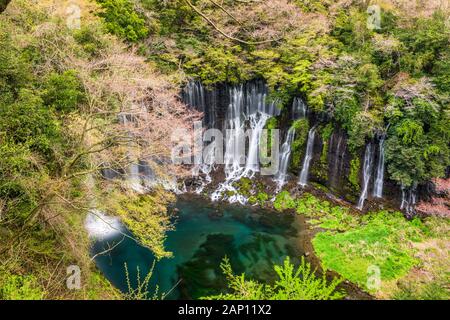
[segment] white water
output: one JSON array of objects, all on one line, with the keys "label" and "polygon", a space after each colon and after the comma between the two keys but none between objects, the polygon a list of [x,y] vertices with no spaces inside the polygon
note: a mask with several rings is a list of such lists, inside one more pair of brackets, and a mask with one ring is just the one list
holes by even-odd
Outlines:
[{"label": "white water", "polygon": [[[194,176],[199,177],[201,181],[201,185],[193,191],[197,194],[201,194],[207,185],[209,185],[212,181],[212,179],[211,174],[214,169],[215,171],[215,164],[214,153],[215,149],[211,148],[209,153],[206,155],[201,164],[195,166],[192,170],[192,176]],[[202,177],[198,176],[200,171],[204,176]]]},{"label": "white water", "polygon": [[369,183],[371,178],[372,167],[373,159],[373,154],[372,145],[370,142],[366,147],[364,159],[363,170],[363,186],[361,194],[358,202],[357,209],[362,210],[364,205],[365,200],[367,199]]},{"label": "white water", "polygon": [[194,81],[190,81],[186,86],[184,89],[184,99],[185,103],[189,105],[190,107],[194,107],[203,112],[204,111],[206,106],[205,99],[205,91],[202,84],[200,82]]},{"label": "white water", "polygon": [[[266,102],[267,90],[265,86],[258,83],[248,83],[250,84],[232,87],[230,90],[230,102],[226,116],[226,121],[225,126],[226,130],[224,163],[225,181],[212,193],[211,198],[214,201],[221,199],[224,195],[230,203],[238,202],[244,204],[248,201],[243,195],[239,195],[233,184],[235,182],[244,177],[252,178],[260,170],[259,161],[259,145],[261,134],[268,119],[272,116],[279,115],[280,111],[276,106],[276,102]],[[249,139],[249,146],[247,155],[245,146],[246,128]],[[227,192],[234,194],[226,197]]]},{"label": "white water", "polygon": [[[330,141],[329,152],[329,156],[333,158],[334,156],[334,161],[329,165],[330,167],[329,182],[332,187],[337,187],[339,182],[341,172],[342,172],[344,162],[344,158],[346,149],[344,140],[343,136],[338,133],[339,132],[334,132],[331,136]],[[336,135],[338,136],[337,143],[335,143],[336,139]]]},{"label": "white water", "polygon": [[277,185],[277,191],[281,190],[286,183],[287,179],[287,173],[289,165],[290,158],[291,152],[291,146],[294,140],[295,136],[295,128],[291,127],[288,131],[286,139],[281,148],[280,163],[279,170],[275,178]]},{"label": "white water", "polygon": [[183,91],[183,101],[189,106],[203,113],[203,126],[209,128],[213,128],[216,123],[216,118],[217,92],[205,89],[201,83],[197,81],[190,81],[186,86]]},{"label": "white water", "polygon": [[412,216],[415,212],[415,207],[417,200],[416,190],[416,186],[415,185],[409,188],[407,188],[402,185],[401,189],[402,191],[402,199],[400,208],[401,210],[405,210],[408,216]]},{"label": "white water", "polygon": [[[128,158],[131,162],[127,169],[128,173],[126,177],[127,181],[127,186],[132,190],[138,193],[144,193],[144,189],[139,172],[139,168],[136,157],[135,158],[133,148],[130,144],[127,151]],[[121,113],[119,115],[119,120],[125,127],[130,124],[129,118],[133,118],[133,114]],[[131,133],[128,133],[129,136],[132,137]]]},{"label": "white water", "polygon": [[259,143],[262,132],[267,121],[270,117],[270,115],[263,113],[259,114],[253,114],[249,116],[250,127],[252,128],[249,143],[249,147],[246,164],[244,172],[244,176],[253,177],[256,172],[259,172],[260,167],[259,164]]},{"label": "white water", "polygon": [[129,165],[128,180],[128,184],[130,188],[134,191],[138,193],[144,193],[144,189],[139,171],[139,167],[137,164],[133,163]]},{"label": "white water", "polygon": [[310,130],[308,134],[308,138],[306,152],[304,160],[303,165],[298,184],[302,186],[303,187],[307,185],[308,181],[309,173],[310,161],[312,160],[313,154],[313,150],[315,137],[316,129],[317,126],[313,126]]},{"label": "white water", "polygon": [[379,154],[375,182],[374,180],[374,185],[373,196],[377,198],[382,198],[383,196],[383,187],[384,179],[385,161],[384,142],[384,138],[381,138],[379,144]]},{"label": "white water", "polygon": [[89,211],[85,221],[85,227],[90,237],[98,239],[103,239],[115,236],[122,231],[122,225],[119,218],[115,217],[111,217],[106,215],[97,209],[93,209]]},{"label": "white water", "polygon": [[295,119],[305,118],[307,114],[307,106],[306,104],[301,98],[297,97],[293,99],[292,114],[292,118]]}]

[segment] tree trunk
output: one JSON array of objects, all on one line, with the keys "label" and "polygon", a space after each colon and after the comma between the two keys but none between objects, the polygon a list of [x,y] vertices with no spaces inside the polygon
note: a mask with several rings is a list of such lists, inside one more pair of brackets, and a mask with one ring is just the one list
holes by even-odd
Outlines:
[{"label": "tree trunk", "polygon": [[0,0],[0,14],[6,9],[11,0]]}]

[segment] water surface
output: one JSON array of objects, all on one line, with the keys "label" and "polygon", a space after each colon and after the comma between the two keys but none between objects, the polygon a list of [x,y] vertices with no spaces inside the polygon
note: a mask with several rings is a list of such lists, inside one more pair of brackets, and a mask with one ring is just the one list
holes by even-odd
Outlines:
[{"label": "water surface", "polygon": [[[149,291],[153,292],[157,284],[161,293],[169,293],[166,299],[193,299],[226,291],[226,282],[219,265],[224,257],[228,257],[235,272],[239,273],[245,272],[249,277],[262,281],[270,281],[274,279],[273,264],[280,264],[288,254],[295,260],[303,253],[298,246],[298,224],[295,216],[289,214],[237,206],[230,206],[213,204],[197,199],[193,200],[178,200],[176,204],[177,212],[174,219],[176,230],[168,232],[165,244],[167,249],[173,253],[173,257],[161,259],[155,266]],[[93,255],[114,246],[108,254],[100,255],[95,259],[97,266],[114,285],[124,292],[128,292],[128,288],[125,269],[126,262],[132,288],[137,286],[138,270],[141,279],[147,275],[155,259],[151,251],[139,245],[131,239],[118,235],[112,238],[95,242],[93,249]]]}]

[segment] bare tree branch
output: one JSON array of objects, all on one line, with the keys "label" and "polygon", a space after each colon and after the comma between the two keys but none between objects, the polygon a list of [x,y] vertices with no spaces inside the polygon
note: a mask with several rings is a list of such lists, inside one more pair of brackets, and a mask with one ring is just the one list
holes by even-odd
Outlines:
[{"label": "bare tree branch", "polygon": [[261,41],[251,42],[240,39],[227,34],[222,30],[205,14],[188,0],[184,0],[194,11],[202,17],[215,29],[221,34],[227,38],[234,41],[244,44],[249,45],[255,45],[274,42],[280,41],[282,39],[274,39]]}]

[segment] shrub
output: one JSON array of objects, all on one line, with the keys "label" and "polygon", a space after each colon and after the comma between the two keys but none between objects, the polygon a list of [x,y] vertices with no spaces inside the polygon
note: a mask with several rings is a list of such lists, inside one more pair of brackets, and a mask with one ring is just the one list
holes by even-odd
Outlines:
[{"label": "shrub", "polygon": [[44,86],[44,92],[43,97],[44,103],[58,111],[66,113],[76,110],[79,104],[84,101],[85,96],[83,92],[81,83],[77,76],[76,70],[69,70],[61,74],[55,73],[51,73],[48,77],[47,81]]},{"label": "shrub", "polygon": [[135,10],[132,3],[128,0],[97,0],[104,11],[98,14],[105,20],[106,27],[108,31],[130,42],[135,42],[148,36],[149,30],[145,23],[145,19],[139,14]]},{"label": "shrub", "polygon": [[221,268],[228,281],[228,286],[231,293],[214,296],[206,297],[206,299],[219,300],[336,300],[344,297],[344,293],[336,289],[342,280],[335,278],[330,282],[328,282],[325,275],[321,277],[317,277],[309,264],[302,257],[300,265],[296,268],[290,261],[288,256],[284,261],[283,265],[275,265],[274,269],[278,278],[274,285],[265,284],[261,284],[256,281],[245,279],[245,274],[238,276],[234,274],[229,260],[226,257],[221,265]]},{"label": "shrub", "polygon": [[39,300],[43,299],[44,295],[44,291],[39,285],[34,277],[30,275],[15,275],[7,273],[4,273],[4,271],[0,270],[1,277],[0,282],[0,300]]},{"label": "shrub", "polygon": [[295,200],[293,199],[288,191],[280,191],[282,192],[278,193],[275,199],[274,203],[274,207],[277,211],[281,211],[289,209],[294,209],[296,205]]}]

